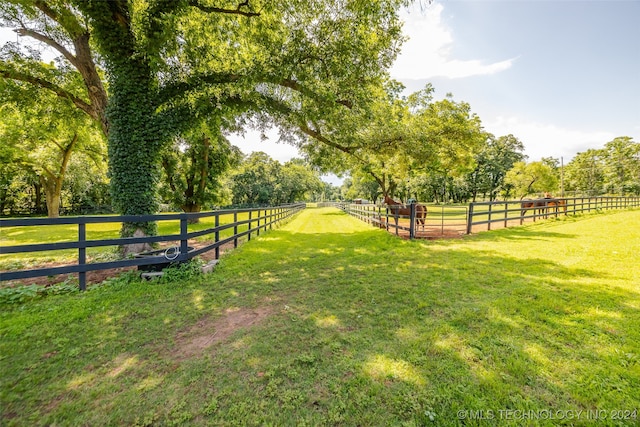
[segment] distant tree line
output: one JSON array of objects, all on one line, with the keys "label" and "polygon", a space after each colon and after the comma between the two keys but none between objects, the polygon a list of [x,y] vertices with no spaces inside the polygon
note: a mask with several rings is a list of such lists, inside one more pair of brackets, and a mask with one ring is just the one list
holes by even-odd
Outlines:
[{"label": "distant tree line", "polygon": [[[464,173],[447,174],[437,170],[409,171],[403,179],[398,177],[394,195],[401,200],[412,198],[423,201],[439,203],[465,203],[478,200],[519,199],[526,197],[542,197],[547,191],[555,196],[640,195],[640,144],[625,136],[616,138],[599,149],[591,149],[579,153],[567,164],[562,165],[560,159],[549,157],[539,161],[527,162],[522,142],[512,135],[497,138],[487,133],[486,138],[475,152],[473,165]],[[341,189],[341,197],[346,200],[361,198],[374,201],[382,197],[383,191],[374,178],[360,170],[356,170],[345,180]]]},{"label": "distant tree line", "polygon": [[[275,205],[305,201],[333,200],[339,197],[339,188],[323,182],[318,171],[301,159],[293,159],[283,164],[260,151],[244,156],[236,147],[225,145],[231,158],[217,170],[219,174],[208,174],[202,188],[197,163],[203,159],[192,154],[199,150],[191,148],[174,152],[165,163],[169,165],[163,173],[156,196],[159,206],[166,211],[176,211],[195,212],[226,207],[259,206]],[[114,212],[111,202],[108,179],[105,168],[100,164],[86,163],[79,155],[68,166],[60,193],[59,213],[69,215],[101,214]],[[25,168],[18,164],[4,164],[0,165],[0,209],[4,216],[27,215],[46,215],[48,211],[42,184],[32,168]]]}]

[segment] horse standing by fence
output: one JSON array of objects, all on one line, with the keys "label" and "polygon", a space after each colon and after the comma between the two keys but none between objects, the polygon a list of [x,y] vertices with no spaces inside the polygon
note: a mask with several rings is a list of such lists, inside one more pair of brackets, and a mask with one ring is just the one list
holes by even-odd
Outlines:
[{"label": "horse standing by fence", "polygon": [[[386,194],[384,197],[384,202],[394,214],[396,217],[396,226],[397,224],[397,216],[405,216],[410,217],[411,213],[411,207],[394,200]],[[426,206],[419,203],[415,203],[415,209],[416,223],[422,225],[423,230],[426,223],[427,210]]]},{"label": "horse standing by fence", "polygon": [[534,209],[534,215],[537,211],[538,214],[547,214],[550,208],[555,208],[557,213],[558,208],[563,208],[565,215],[567,211],[567,203],[566,199],[561,199],[553,198],[550,193],[545,193],[545,197],[537,199],[526,199],[521,202],[521,216],[525,216],[526,212],[530,209]]}]

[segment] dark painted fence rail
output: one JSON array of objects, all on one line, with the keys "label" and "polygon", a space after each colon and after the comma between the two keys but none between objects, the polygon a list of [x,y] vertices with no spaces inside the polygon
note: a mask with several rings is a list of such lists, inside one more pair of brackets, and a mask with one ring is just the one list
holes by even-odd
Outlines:
[{"label": "dark painted fence rail", "polygon": [[[275,224],[285,220],[306,207],[305,203],[271,207],[225,210],[196,213],[164,214],[141,216],[93,216],[49,218],[0,219],[0,230],[5,230],[9,227],[64,225],[77,225],[77,241],[9,246],[0,246],[0,254],[14,254],[71,249],[78,249],[78,262],[74,265],[14,271],[0,271],[0,281],[16,280],[62,274],[78,273],[80,290],[86,289],[86,272],[116,268],[160,264],[166,263],[169,259],[173,262],[183,262],[208,251],[215,250],[215,258],[219,258],[219,249],[223,245],[232,241],[236,247],[240,238],[246,236],[250,241],[252,234],[259,235],[261,230],[266,230]],[[91,240],[86,239],[86,224],[107,223],[166,221],[180,221],[180,234]],[[175,247],[168,258],[166,253],[159,255],[105,262],[87,263],[86,248],[116,246],[144,243],[180,242],[179,246]],[[189,219],[214,217],[214,227],[203,230],[188,232]],[[205,246],[194,250],[189,250],[188,240],[211,234],[213,238]],[[232,214],[234,219],[232,223],[220,224],[220,217]],[[233,235],[220,239],[220,232],[233,228]],[[245,219],[238,220],[238,215],[245,213],[249,216]]]},{"label": "dark painted fence rail", "polygon": [[[571,215],[616,209],[623,209],[640,207],[640,197],[578,197],[574,198],[555,198],[512,201],[477,202],[470,204],[467,221],[467,234],[472,233],[474,227],[481,226],[486,226],[486,230],[491,230],[493,223],[502,227],[521,224],[526,220],[539,220],[566,214]],[[533,206],[527,206],[533,202]]]},{"label": "dark painted fence rail", "polygon": [[[439,223],[439,229],[443,235],[445,230],[458,230],[462,234],[470,234],[475,231],[490,230],[499,226],[505,227],[523,224],[525,221],[545,219],[562,215],[571,215],[616,209],[640,208],[640,197],[612,197],[543,198],[528,200],[508,201],[476,202],[469,204],[468,208],[460,206],[438,206],[428,205],[427,232],[433,234],[435,224]],[[412,238],[426,237],[421,227],[416,224],[415,210],[411,210],[411,215],[398,215],[387,206],[372,204],[361,204],[345,202],[325,202],[321,206],[334,206],[355,217],[374,226],[384,228],[397,235],[404,231]],[[405,208],[411,205],[400,205]]]}]

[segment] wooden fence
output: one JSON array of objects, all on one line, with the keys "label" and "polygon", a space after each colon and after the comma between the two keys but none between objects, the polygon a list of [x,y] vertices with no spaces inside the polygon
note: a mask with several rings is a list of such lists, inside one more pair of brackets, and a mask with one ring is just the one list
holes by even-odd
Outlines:
[{"label": "wooden fence", "polygon": [[[77,225],[77,240],[53,243],[0,246],[0,254],[14,254],[77,249],[77,264],[53,267],[0,272],[0,281],[16,280],[62,274],[77,273],[79,278],[79,286],[81,290],[86,290],[86,272],[133,266],[148,266],[173,262],[183,262],[203,253],[215,250],[215,258],[219,258],[219,250],[222,245],[231,242],[237,247],[239,239],[245,236],[250,241],[252,234],[259,235],[261,230],[266,230],[275,224],[283,221],[306,207],[304,203],[273,207],[211,211],[213,212],[148,215],[144,216],[92,216],[53,218],[0,219],[0,228],[3,234],[10,233],[12,227],[26,227],[64,225]],[[90,240],[87,240],[87,224],[122,223],[127,222],[138,223],[152,221],[179,221],[180,234]],[[152,244],[162,242],[180,242],[177,246],[136,258],[105,262],[87,263],[87,248],[110,246],[120,246],[144,243]],[[188,232],[188,226],[191,219],[213,218],[214,226],[203,230]],[[189,247],[189,240],[202,236],[212,236],[205,246],[196,249]],[[233,222],[221,224],[220,217],[233,215]],[[221,232],[232,229],[232,235],[221,238]],[[239,219],[239,214],[246,218]]]},{"label": "wooden fence", "polygon": [[579,197],[575,198],[554,198],[512,201],[477,202],[469,204],[469,211],[467,221],[467,234],[483,229],[490,230],[497,227],[505,227],[522,224],[527,220],[535,221],[567,214],[587,213],[607,210],[640,207],[640,197]]},{"label": "wooden fence", "polygon": [[412,205],[398,205],[398,207],[408,209],[411,213],[407,215],[398,215],[398,209],[392,209],[387,206],[372,204],[358,204],[342,202],[336,202],[330,205],[335,206],[354,217],[377,227],[383,228],[394,234],[412,239],[419,238],[427,238],[452,237],[464,234],[467,222],[467,206],[435,206],[431,205],[427,206],[427,215],[424,224],[416,220],[416,209],[412,209]]},{"label": "wooden fence", "polygon": [[[555,198],[513,201],[473,202],[468,207],[456,206],[439,206],[427,205],[428,212],[426,226],[416,224],[415,211],[410,215],[398,215],[386,206],[371,204],[358,204],[343,202],[325,202],[322,206],[334,206],[353,216],[374,226],[384,228],[393,233],[411,238],[426,238],[451,237],[494,228],[520,225],[527,221],[535,221],[565,215],[617,209],[640,207],[640,197],[577,197],[575,198]],[[402,205],[403,208],[411,205]]]}]

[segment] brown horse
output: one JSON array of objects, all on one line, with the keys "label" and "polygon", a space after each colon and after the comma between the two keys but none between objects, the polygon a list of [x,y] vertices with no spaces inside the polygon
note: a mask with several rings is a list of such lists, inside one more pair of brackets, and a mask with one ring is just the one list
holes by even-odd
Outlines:
[{"label": "brown horse", "polygon": [[554,207],[557,213],[558,209],[558,208],[562,208],[565,214],[566,214],[567,210],[567,200],[565,199],[552,199],[548,201],[547,205],[549,208]]},{"label": "brown horse", "polygon": [[[401,203],[394,200],[387,195],[384,195],[384,203],[388,205],[390,210],[394,213],[394,215],[410,216],[411,212],[411,209],[409,205],[404,205]],[[423,204],[416,203],[415,209],[416,219],[416,223],[422,225],[423,230],[426,222],[427,208]]]},{"label": "brown horse", "polygon": [[533,200],[529,199],[526,199],[521,202],[521,216],[525,215],[527,210],[533,208],[535,213],[542,214],[548,212],[549,208],[554,207],[557,209],[561,206],[566,214],[567,210],[567,203],[566,199],[561,199],[553,198],[550,193],[545,193],[545,197],[543,198]]}]

